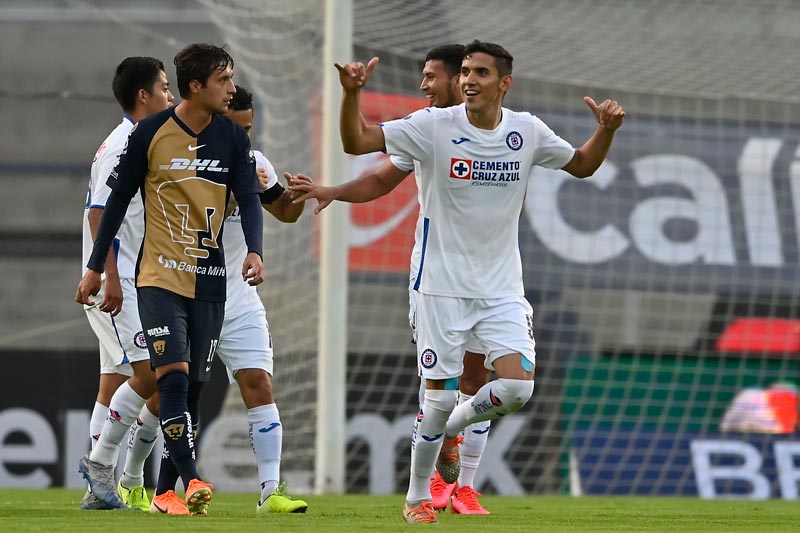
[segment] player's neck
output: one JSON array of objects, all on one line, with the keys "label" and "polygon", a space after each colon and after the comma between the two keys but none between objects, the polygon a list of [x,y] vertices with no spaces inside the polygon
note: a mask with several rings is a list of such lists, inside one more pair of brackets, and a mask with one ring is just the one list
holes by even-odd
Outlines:
[{"label": "player's neck", "polygon": [[201,106],[193,104],[191,100],[182,100],[175,108],[175,114],[184,124],[194,132],[198,134],[204,130],[207,125],[211,122],[212,114],[205,108]]},{"label": "player's neck", "polygon": [[499,125],[502,119],[502,105],[496,105],[474,110],[467,109],[467,117],[470,124],[479,129],[488,130],[493,130]]}]

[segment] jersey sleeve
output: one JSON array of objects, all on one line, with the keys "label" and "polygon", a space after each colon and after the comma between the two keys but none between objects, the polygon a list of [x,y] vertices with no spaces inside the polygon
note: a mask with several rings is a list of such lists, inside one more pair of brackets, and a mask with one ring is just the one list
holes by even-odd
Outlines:
[{"label": "jersey sleeve", "polygon": [[532,165],[537,165],[552,169],[561,169],[569,163],[574,155],[575,149],[566,141],[557,135],[542,121],[537,117],[532,117],[535,123],[536,133],[536,145]]},{"label": "jersey sleeve", "polygon": [[106,182],[108,186],[116,192],[131,197],[142,187],[148,170],[148,153],[149,140],[141,128],[137,124],[130,132],[127,142],[122,150],[116,167],[111,172]]},{"label": "jersey sleeve", "polygon": [[403,156],[391,155],[389,159],[394,166],[399,169],[405,171],[410,172],[415,169],[414,164],[414,160]]},{"label": "jersey sleeve", "polygon": [[231,170],[229,185],[237,200],[249,194],[257,194],[262,192],[256,175],[256,162],[254,154],[251,148],[249,138],[242,127],[235,128],[237,152],[234,159],[235,163]]},{"label": "jersey sleeve", "polygon": [[106,146],[104,150],[98,155],[97,159],[92,168],[92,180],[91,203],[90,208],[104,208],[112,189],[107,185],[107,180],[114,170],[118,163],[123,148],[122,144],[117,146]]},{"label": "jersey sleeve", "polygon": [[381,124],[384,133],[386,152],[391,155],[401,156],[413,160],[423,160],[432,149],[433,145],[434,113],[430,108],[423,108],[402,119],[391,121]]},{"label": "jersey sleeve", "polygon": [[262,152],[255,150],[253,150],[256,168],[262,168],[266,171],[268,178],[266,189],[267,190],[279,183],[277,174],[271,162],[266,158]]}]

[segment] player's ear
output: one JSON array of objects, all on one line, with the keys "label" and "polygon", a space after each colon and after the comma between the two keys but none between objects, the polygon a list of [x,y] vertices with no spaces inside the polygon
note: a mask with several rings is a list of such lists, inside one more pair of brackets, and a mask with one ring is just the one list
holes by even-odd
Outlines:
[{"label": "player's ear", "polygon": [[512,75],[508,74],[510,75],[503,76],[500,81],[501,88],[504,92],[508,92],[512,84]]},{"label": "player's ear", "polygon": [[203,84],[198,80],[194,79],[189,82],[189,87],[191,94],[196,94],[200,92],[200,90],[203,86]]},{"label": "player's ear", "polygon": [[139,89],[138,93],[137,94],[137,101],[143,105],[147,105],[148,102],[150,97],[150,93],[144,89]]}]

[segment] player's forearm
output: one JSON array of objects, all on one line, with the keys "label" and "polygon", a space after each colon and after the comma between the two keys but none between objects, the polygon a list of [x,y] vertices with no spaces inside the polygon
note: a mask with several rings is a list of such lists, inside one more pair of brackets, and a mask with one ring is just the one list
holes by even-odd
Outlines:
[{"label": "player's forearm", "polygon": [[568,165],[563,169],[576,177],[583,178],[591,176],[599,167],[605,159],[613,140],[615,131],[599,125],[593,135],[576,151],[575,155]]},{"label": "player's forearm", "polygon": [[246,244],[248,249],[248,253],[254,252],[263,257],[262,245],[263,239],[263,218],[260,199],[258,194],[252,193],[237,198],[241,219],[241,224]]},{"label": "player's forearm", "polygon": [[[102,219],[104,208],[93,207],[89,210],[88,217],[90,232],[93,240],[96,239],[100,223]],[[115,251],[112,245],[108,252],[105,265],[106,278],[119,278]]]},{"label": "player's forearm", "polygon": [[96,234],[94,245],[90,258],[86,266],[90,269],[100,273],[104,272],[107,260],[110,253],[113,240],[118,232],[132,197],[130,197],[112,190],[107,202],[98,228]]},{"label": "player's forearm", "polygon": [[391,184],[385,183],[376,173],[371,173],[332,188],[335,200],[351,203],[365,203],[376,199],[390,192],[394,188]]}]

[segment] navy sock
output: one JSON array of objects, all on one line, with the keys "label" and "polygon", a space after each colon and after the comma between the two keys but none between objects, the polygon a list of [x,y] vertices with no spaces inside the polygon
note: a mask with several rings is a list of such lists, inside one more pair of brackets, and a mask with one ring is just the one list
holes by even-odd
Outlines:
[{"label": "navy sock", "polygon": [[[163,434],[165,446],[172,461],[184,484],[187,488],[190,481],[198,477],[195,460],[194,441],[192,433],[192,419],[187,406],[189,384],[187,375],[176,370],[163,376],[158,381],[158,387],[160,395],[160,401],[159,405],[161,428]],[[162,481],[160,473],[158,485],[159,489],[166,486],[168,480]]]},{"label": "navy sock", "polygon": [[169,449],[165,446],[162,454],[158,479],[155,494],[158,495],[162,494],[170,490],[174,490],[178,479],[180,478],[178,471],[169,454]]}]

